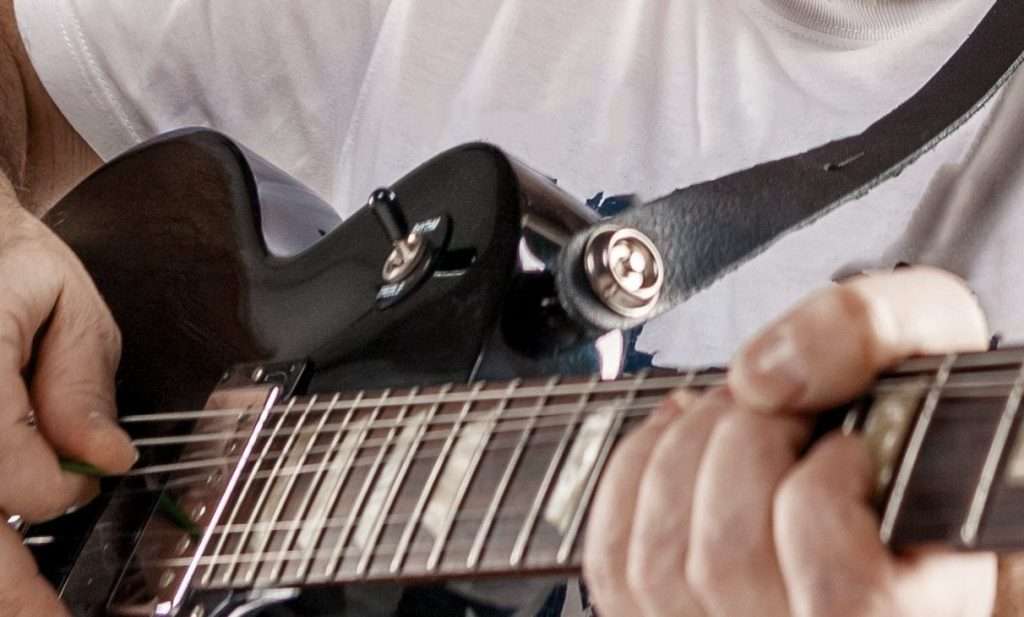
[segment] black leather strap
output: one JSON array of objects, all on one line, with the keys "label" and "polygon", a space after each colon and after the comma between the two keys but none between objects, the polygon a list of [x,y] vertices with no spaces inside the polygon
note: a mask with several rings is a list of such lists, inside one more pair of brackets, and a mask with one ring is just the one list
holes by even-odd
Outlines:
[{"label": "black leather strap", "polygon": [[[835,141],[796,156],[762,164],[718,179],[697,184],[621,213],[610,222],[637,228],[650,236],[665,257],[666,283],[655,311],[647,319],[668,310],[766,249],[784,234],[810,223],[839,206],[860,197],[879,184],[895,176],[963,124],[994,95],[1024,60],[1024,0],[998,0],[968,39],[935,76],[910,99],[858,135]],[[562,303],[574,318],[598,331],[632,327],[645,320],[625,318],[607,309],[591,291],[582,268],[582,252],[589,233],[576,235],[563,251],[558,283]]]}]

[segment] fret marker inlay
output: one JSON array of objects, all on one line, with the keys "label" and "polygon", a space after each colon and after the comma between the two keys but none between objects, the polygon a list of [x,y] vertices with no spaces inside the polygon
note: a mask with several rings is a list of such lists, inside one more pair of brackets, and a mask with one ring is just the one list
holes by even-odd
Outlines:
[{"label": "fret marker inlay", "polygon": [[588,413],[565,460],[544,511],[544,519],[562,533],[566,532],[577,508],[587,481],[597,460],[598,455],[610,432],[615,419],[615,405],[609,405],[599,410]]}]

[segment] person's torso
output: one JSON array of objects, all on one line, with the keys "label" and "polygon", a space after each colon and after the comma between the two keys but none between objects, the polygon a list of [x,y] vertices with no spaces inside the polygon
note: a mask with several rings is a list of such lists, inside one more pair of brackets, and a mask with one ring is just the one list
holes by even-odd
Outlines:
[{"label": "person's torso", "polygon": [[[546,0],[359,0],[342,3],[241,5],[223,1],[202,12],[181,4],[142,9],[126,2],[114,18],[96,18],[70,0],[61,0],[69,7],[59,27],[82,32],[77,48],[94,93],[94,102],[57,101],[104,156],[155,133],[185,125],[206,124],[225,131],[308,183],[345,216],[362,205],[370,189],[393,180],[442,149],[470,140],[493,141],[581,197],[635,192],[647,198],[859,132],[916,91],[968,34],[991,2],[920,0],[903,3],[813,3],[773,0],[688,1]],[[993,114],[989,108],[897,179],[796,233],[646,328],[639,345],[665,364],[721,363],[744,338],[812,288],[826,284],[843,271],[920,261],[940,264],[968,277],[985,303],[995,327],[1011,338],[1024,338],[1024,318],[1016,308],[1023,282],[1011,246],[1024,217],[1005,208],[1008,179],[981,216],[960,171],[978,156],[971,149]],[[18,10],[30,51],[46,43],[24,1]],[[962,231],[988,215],[981,241],[963,244]],[[48,87],[62,70],[42,65],[41,72]],[[104,125],[87,116],[96,107],[108,113]],[[981,145],[1007,137],[989,130]],[[914,211],[938,173],[925,206]],[[958,210],[947,207],[961,185]]]}]

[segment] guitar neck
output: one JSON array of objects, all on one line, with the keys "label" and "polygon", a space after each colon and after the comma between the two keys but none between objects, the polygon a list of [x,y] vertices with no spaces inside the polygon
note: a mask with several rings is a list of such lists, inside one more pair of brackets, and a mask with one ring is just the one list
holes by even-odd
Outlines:
[{"label": "guitar neck", "polygon": [[[197,564],[193,584],[203,589],[394,579],[423,579],[577,571],[588,509],[615,442],[653,411],[668,392],[678,387],[707,388],[723,382],[722,370],[701,371],[657,371],[605,382],[594,378],[536,380],[343,393],[290,399],[267,409],[245,449],[241,441],[219,440],[215,446],[236,453],[219,476],[237,475],[220,513],[198,512],[208,536],[200,556],[155,561],[166,568]],[[1011,349],[994,352],[921,358],[908,361],[883,376],[866,396],[844,409],[846,429],[860,428],[878,467],[877,490],[882,539],[895,546],[938,540],[965,548],[1020,546],[1024,506],[1024,448],[1017,434],[1024,378],[1024,350]],[[207,448],[186,452],[185,462],[211,456]],[[219,422],[239,423],[246,414],[226,414]],[[209,481],[207,491],[218,491],[219,482]]]}]

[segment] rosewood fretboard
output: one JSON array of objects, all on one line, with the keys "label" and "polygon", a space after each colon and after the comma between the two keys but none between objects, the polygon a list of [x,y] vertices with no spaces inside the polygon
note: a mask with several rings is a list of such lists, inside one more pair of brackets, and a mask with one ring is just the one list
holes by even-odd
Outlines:
[{"label": "rosewood fretboard", "polygon": [[[250,395],[244,405],[211,398],[212,409],[202,413],[169,482],[180,505],[202,528],[191,533],[155,520],[147,530],[139,553],[144,569],[170,586],[186,577],[198,588],[240,587],[403,578],[410,579],[571,571],[578,567],[587,511],[603,468],[618,438],[649,414],[670,389],[685,386],[703,388],[722,382],[721,370],[647,373],[614,381],[566,378],[343,393],[291,399],[265,408]],[[915,359],[884,375],[867,396],[845,409],[845,428],[862,430],[877,464],[882,539],[895,545],[938,540],[965,547],[1018,547],[1024,545],[1024,450],[1019,435],[1024,349]],[[159,437],[141,441],[143,446],[160,447],[182,442]]]}]

